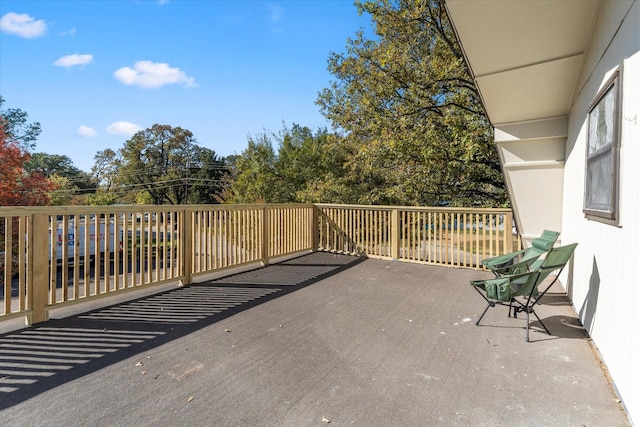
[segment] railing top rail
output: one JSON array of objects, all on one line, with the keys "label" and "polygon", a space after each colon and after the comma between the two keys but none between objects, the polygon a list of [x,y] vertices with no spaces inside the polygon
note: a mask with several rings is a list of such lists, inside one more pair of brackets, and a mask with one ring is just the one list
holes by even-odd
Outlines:
[{"label": "railing top rail", "polygon": [[366,205],[331,204],[327,203],[305,204],[292,204],[220,204],[198,205],[137,205],[83,206],[24,206],[0,207],[0,217],[16,216],[45,213],[55,215],[113,214],[117,213],[158,212],[186,211],[213,210],[238,210],[272,208],[310,208],[315,207],[323,208],[388,211],[395,210],[425,212],[494,213],[492,214],[511,213],[511,208],[479,208],[457,207],[430,207],[408,206]]},{"label": "railing top rail", "polygon": [[407,206],[396,206],[374,205],[359,205],[339,204],[317,203],[315,205],[321,208],[353,209],[370,210],[388,210],[418,211],[441,212],[487,213],[510,213],[513,211],[509,208],[479,208],[457,207],[429,207]]},{"label": "railing top rail", "polygon": [[310,208],[316,205],[309,203],[276,203],[254,204],[222,204],[194,205],[179,205],[182,206],[186,206],[186,209],[245,209],[249,208],[253,209],[266,208]]},{"label": "railing top rail", "polygon": [[0,207],[0,217],[13,216],[19,216],[33,214],[42,214],[44,213],[56,215],[91,214],[101,214],[135,212],[169,212],[181,210],[191,211],[204,210],[236,210],[251,209],[274,208],[310,208],[314,206],[313,204],[210,204],[206,205],[125,205],[91,206],[87,205],[79,206],[22,206]]}]

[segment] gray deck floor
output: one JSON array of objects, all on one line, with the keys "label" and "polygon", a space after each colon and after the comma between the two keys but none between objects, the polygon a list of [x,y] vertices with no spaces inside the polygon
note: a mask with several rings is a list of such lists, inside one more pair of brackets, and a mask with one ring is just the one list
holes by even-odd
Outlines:
[{"label": "gray deck floor", "polygon": [[524,319],[507,318],[504,306],[490,310],[479,327],[474,324],[485,305],[467,281],[489,276],[482,272],[316,253],[269,267],[177,289],[0,335],[0,418],[3,426],[312,426],[390,426],[557,426],[625,426],[629,424],[570,306],[560,294],[551,295],[537,311],[553,335],[532,331],[530,344],[525,342]]}]

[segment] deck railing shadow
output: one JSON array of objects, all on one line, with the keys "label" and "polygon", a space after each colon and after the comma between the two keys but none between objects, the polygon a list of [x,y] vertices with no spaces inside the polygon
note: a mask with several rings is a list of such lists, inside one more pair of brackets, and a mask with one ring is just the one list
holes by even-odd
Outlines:
[{"label": "deck railing shadow", "polygon": [[186,335],[236,314],[303,288],[351,267],[362,261],[359,257],[318,252],[262,268],[178,288],[65,318],[52,320],[20,330],[0,335],[0,411],[58,386]]}]

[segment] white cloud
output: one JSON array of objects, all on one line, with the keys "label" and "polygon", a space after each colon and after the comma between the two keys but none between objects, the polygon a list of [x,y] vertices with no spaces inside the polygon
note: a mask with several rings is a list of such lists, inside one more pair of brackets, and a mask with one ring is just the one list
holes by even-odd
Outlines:
[{"label": "white cloud", "polygon": [[267,6],[269,13],[270,24],[270,28],[271,32],[276,34],[280,34],[285,32],[285,26],[286,21],[285,14],[285,8],[278,4],[273,3],[269,3]]},{"label": "white cloud", "polygon": [[0,19],[0,30],[25,38],[36,38],[45,34],[47,29],[46,24],[44,20],[37,20],[27,14],[18,14],[13,12],[9,12]]},{"label": "white cloud", "polygon": [[97,135],[97,133],[93,128],[83,125],[82,125],[76,130],[77,135],[81,136],[82,137],[93,137]]},{"label": "white cloud", "polygon": [[67,31],[65,31],[60,33],[61,36],[75,36],[76,32],[77,34],[77,29],[74,27]]},{"label": "white cloud", "polygon": [[192,77],[187,76],[186,73],[178,68],[173,68],[165,63],[156,63],[149,61],[139,61],[135,63],[133,68],[127,67],[122,67],[114,72],[114,77],[122,83],[126,85],[136,85],[145,88],[158,88],[168,84],[184,83],[185,87],[196,87],[197,85]]},{"label": "white cloud", "polygon": [[283,7],[279,5],[271,3],[272,4],[268,4],[268,8],[270,13],[270,18],[273,23],[277,23],[283,20],[285,11]]},{"label": "white cloud", "polygon": [[77,54],[63,56],[54,62],[53,65],[68,68],[79,65],[85,65],[93,61],[93,55],[89,54],[80,54],[82,55]]},{"label": "white cloud", "polygon": [[142,130],[142,127],[136,124],[130,122],[124,121],[116,121],[108,126],[106,130],[109,134],[128,135],[133,135],[138,131]]}]

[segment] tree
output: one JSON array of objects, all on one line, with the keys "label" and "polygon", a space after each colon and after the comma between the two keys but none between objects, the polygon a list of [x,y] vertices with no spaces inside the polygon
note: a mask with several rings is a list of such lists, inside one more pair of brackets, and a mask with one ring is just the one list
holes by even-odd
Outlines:
[{"label": "tree", "polygon": [[222,198],[225,202],[238,204],[247,203],[276,203],[280,201],[277,195],[278,186],[275,168],[276,155],[269,135],[265,132],[255,138],[249,137],[247,148],[238,156],[234,160],[231,171],[231,185],[224,190]]},{"label": "tree", "polygon": [[54,189],[54,184],[40,173],[34,172],[30,173],[25,170],[24,166],[30,157],[29,153],[23,150],[16,141],[5,133],[4,125],[0,123],[0,205],[5,206],[24,206],[49,205],[51,201],[48,193]]},{"label": "tree", "polygon": [[37,122],[27,124],[28,114],[20,109],[2,109],[4,102],[4,98],[0,95],[0,123],[4,128],[5,138],[16,143],[23,151],[29,151],[35,148],[35,142],[41,132],[41,125]]},{"label": "tree", "polygon": [[25,165],[25,169],[30,172],[37,172],[48,177],[55,175],[65,177],[73,181],[82,188],[89,188],[93,187],[90,176],[85,172],[73,165],[72,159],[65,155],[58,155],[39,152],[31,153],[29,161]]},{"label": "tree", "polygon": [[280,181],[281,195],[282,201],[293,202],[344,202],[346,197],[345,190],[340,179],[344,174],[343,166],[346,161],[344,154],[335,143],[337,136],[329,133],[327,129],[323,128],[313,132],[310,128],[298,125],[294,123],[290,129],[285,126],[278,136],[279,147],[275,169]]},{"label": "tree", "polygon": [[333,53],[329,59],[329,70],[336,78],[329,88],[322,91],[317,101],[323,113],[343,135],[341,151],[347,153],[344,179],[358,187],[358,203],[408,204],[499,205],[506,203],[506,191],[499,161],[492,137],[492,130],[444,9],[444,2],[440,0],[380,0],[357,3],[358,12],[370,14],[375,28],[375,39],[367,39],[362,31],[348,41],[346,54]]},{"label": "tree", "polygon": [[121,162],[117,153],[108,147],[107,149],[97,152],[94,158],[94,165],[91,169],[91,175],[92,179],[96,184],[100,190],[109,192],[116,181]]},{"label": "tree", "polygon": [[95,184],[93,183],[90,175],[74,166],[72,161],[67,155],[58,155],[36,152],[31,155],[29,160],[25,163],[24,168],[27,173],[37,173],[51,180],[55,185],[56,189],[50,194],[53,205],[65,205],[70,203],[72,199],[86,195],[95,191]]},{"label": "tree", "polygon": [[[117,187],[118,177],[121,164],[121,160],[119,154],[110,148],[97,152],[94,158],[94,164],[91,169],[90,177],[96,188],[94,193],[88,195],[85,202],[90,205],[97,205],[101,206],[114,204],[122,197],[127,197],[126,194]],[[135,199],[135,196],[130,196],[128,201],[131,202]]]},{"label": "tree", "polygon": [[99,190],[94,193],[88,195],[86,199],[86,204],[94,206],[105,206],[115,204],[117,200],[117,195],[114,193],[102,190]]},{"label": "tree", "polygon": [[69,205],[71,201],[77,194],[78,188],[69,179],[69,178],[54,174],[48,178],[52,183],[55,189],[49,193],[50,201],[51,205],[58,206]]},{"label": "tree", "polygon": [[[5,111],[0,111],[0,206],[22,206],[45,205],[50,204],[49,192],[54,189],[54,184],[42,175],[36,172],[29,173],[24,167],[30,157],[29,153],[20,145],[14,134],[7,134],[5,126],[12,126],[12,122],[5,118]],[[0,265],[0,284],[4,284],[5,276],[5,263],[10,264],[13,272],[17,268],[20,261],[19,257],[13,255],[18,253],[18,243],[23,236],[19,236],[20,229],[17,218],[6,217],[8,218],[0,218],[0,242],[6,242],[7,232],[11,235],[11,248],[5,247],[2,261]],[[5,256],[12,254],[8,263]],[[0,96],[0,107],[3,100]]]},{"label": "tree", "polygon": [[223,158],[217,156],[214,151],[204,147],[194,146],[195,154],[193,159],[189,164],[188,176],[186,181],[187,189],[187,198],[189,203],[200,204],[208,204],[219,203],[224,184],[223,183],[223,177],[227,171],[227,167]]},{"label": "tree", "polygon": [[176,204],[213,202],[218,192],[223,171],[222,162],[212,150],[198,146],[197,142],[190,131],[178,127],[156,124],[151,127],[139,132],[126,142],[119,152],[117,182],[134,199],[140,199],[140,192],[147,192],[154,204]]},{"label": "tree", "polygon": [[[230,203],[287,203],[323,201],[324,193],[317,191],[327,181],[332,182],[332,177],[338,174],[342,163],[339,157],[332,156],[329,134],[325,128],[314,132],[307,127],[293,124],[290,130],[286,126],[277,134],[266,131],[255,138],[250,138],[247,147],[240,155],[228,160],[232,176],[223,196],[224,201]],[[277,145],[277,151],[273,145]]]}]

